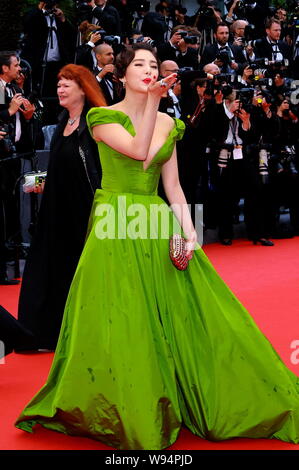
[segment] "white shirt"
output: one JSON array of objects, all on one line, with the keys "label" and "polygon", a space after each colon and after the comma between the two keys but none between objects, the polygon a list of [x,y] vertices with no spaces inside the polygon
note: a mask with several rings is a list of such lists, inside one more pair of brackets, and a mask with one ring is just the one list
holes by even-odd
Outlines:
[{"label": "white shirt", "polygon": [[272,48],[272,56],[271,60],[274,61],[280,61],[284,60],[283,56],[279,48],[278,42],[274,41],[271,41],[268,36],[267,38],[267,42],[268,41]]},{"label": "white shirt", "polygon": [[[17,142],[20,140],[21,134],[21,130],[20,113],[18,110],[15,114],[16,119],[15,136],[15,142]],[[1,81],[1,89],[2,87],[5,91],[5,87],[7,92],[7,94],[11,99],[14,95],[14,93],[11,88],[6,87],[7,84],[6,80],[0,79]]]},{"label": "white shirt", "polygon": [[[44,59],[47,63],[48,62],[60,61],[61,56],[60,58],[59,47],[57,37],[57,27],[56,20],[54,16],[55,15],[45,15],[45,18],[47,22],[48,28],[52,27],[52,31],[50,28],[49,31],[47,41],[47,46],[45,52]],[[47,11],[42,9],[43,13]]]},{"label": "white shirt", "polygon": [[181,115],[180,107],[178,98],[177,97],[174,93],[172,89],[169,89],[168,92],[169,95],[172,99],[174,107],[175,115],[175,117],[179,119]]},{"label": "white shirt", "polygon": [[242,140],[239,136],[238,134],[239,128],[239,123],[237,118],[228,108],[225,102],[223,103],[226,116],[229,118],[230,122],[228,134],[226,139],[225,142],[227,144],[242,145],[243,141]]},{"label": "white shirt", "polygon": [[107,85],[108,90],[112,99],[114,98],[114,95],[113,82],[104,76],[103,78],[99,77],[98,78],[98,74],[102,71],[102,67],[101,69],[98,65],[97,67],[98,73],[96,76],[96,78],[99,84],[102,80],[104,80],[106,85]]}]

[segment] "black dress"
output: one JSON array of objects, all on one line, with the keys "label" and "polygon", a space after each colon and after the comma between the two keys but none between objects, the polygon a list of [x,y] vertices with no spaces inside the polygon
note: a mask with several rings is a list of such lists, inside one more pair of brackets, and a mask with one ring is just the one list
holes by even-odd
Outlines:
[{"label": "black dress", "polygon": [[[19,310],[18,315],[19,321],[35,335],[35,348],[55,349],[61,324],[64,307],[68,292],[84,243],[94,192],[100,185],[101,170],[96,147],[86,126],[85,116],[81,115],[80,127],[67,137],[62,136],[69,115],[65,111],[57,128],[52,141],[50,159],[46,183],[38,219],[36,231],[25,267],[19,302]],[[86,169],[79,152],[79,142],[86,159]]]}]

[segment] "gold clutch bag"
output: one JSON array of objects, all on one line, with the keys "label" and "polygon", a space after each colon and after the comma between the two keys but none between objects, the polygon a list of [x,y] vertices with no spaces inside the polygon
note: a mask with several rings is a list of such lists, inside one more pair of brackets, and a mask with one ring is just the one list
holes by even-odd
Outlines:
[{"label": "gold clutch bag", "polygon": [[188,266],[189,260],[186,255],[186,240],[179,234],[175,234],[170,238],[169,245],[169,255],[172,262],[175,267],[179,270],[186,270]]}]

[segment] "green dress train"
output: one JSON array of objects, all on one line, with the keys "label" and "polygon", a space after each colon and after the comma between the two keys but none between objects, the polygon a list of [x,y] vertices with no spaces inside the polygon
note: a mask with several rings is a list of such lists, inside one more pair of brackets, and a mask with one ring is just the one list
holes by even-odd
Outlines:
[{"label": "green dress train", "polygon": [[[169,208],[156,193],[162,164],[170,158],[176,140],[182,137],[185,124],[175,119],[173,129],[147,169],[143,170],[143,163],[119,153],[102,142],[98,144],[103,173],[102,189],[96,191],[86,243],[69,292],[57,349],[47,382],[27,406],[15,423],[18,428],[31,432],[36,422],[50,429],[73,435],[90,437],[120,449],[161,449],[171,445],[176,439],[182,424],[197,435],[210,440],[222,440],[236,437],[251,438],[273,438],[299,443],[299,380],[283,363],[245,309],[218,275],[201,249],[195,251],[187,271],[179,272],[171,263],[168,252],[169,234],[173,233],[171,225],[166,237],[162,232],[164,225],[150,213],[153,207]],[[89,126],[119,122],[132,136],[136,133],[129,117],[123,112],[105,108],[92,108],[87,117]],[[149,216],[141,228],[135,221],[138,211]],[[123,221],[130,235],[125,237]]]}]

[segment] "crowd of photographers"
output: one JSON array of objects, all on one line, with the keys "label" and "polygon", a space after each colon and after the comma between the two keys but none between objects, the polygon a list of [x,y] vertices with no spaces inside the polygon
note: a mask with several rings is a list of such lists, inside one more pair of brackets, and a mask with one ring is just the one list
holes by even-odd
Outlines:
[{"label": "crowd of photographers", "polygon": [[[218,10],[216,1],[198,0],[199,8],[191,17],[180,3],[162,0],[150,10],[150,2],[139,0],[108,0],[74,1],[76,21],[68,19],[55,0],[40,2],[24,16],[23,33],[19,52],[0,51],[0,154],[1,175],[0,187],[1,213],[0,228],[0,284],[7,281],[3,252],[8,239],[20,244],[17,195],[13,196],[15,181],[20,174],[19,156],[34,155],[35,150],[43,147],[42,126],[57,123],[59,111],[56,93],[56,76],[61,67],[69,62],[87,66],[94,74],[109,106],[122,99],[124,91],[114,75],[114,59],[125,43],[146,42],[156,47],[161,64],[161,77],[177,71],[178,82],[161,101],[160,110],[183,120],[186,124],[185,136],[177,148],[181,182],[195,217],[195,204],[204,204],[204,227],[218,229],[221,243],[228,245],[232,244],[234,223],[238,220],[240,200],[244,200],[244,214],[248,239],[272,247],[271,239],[299,235],[299,186],[298,181],[299,161],[298,124],[299,34],[299,2],[295,0],[288,2],[288,10],[272,8],[270,0],[224,1],[225,11]],[[279,223],[282,206],[290,212],[287,229]]]}]

